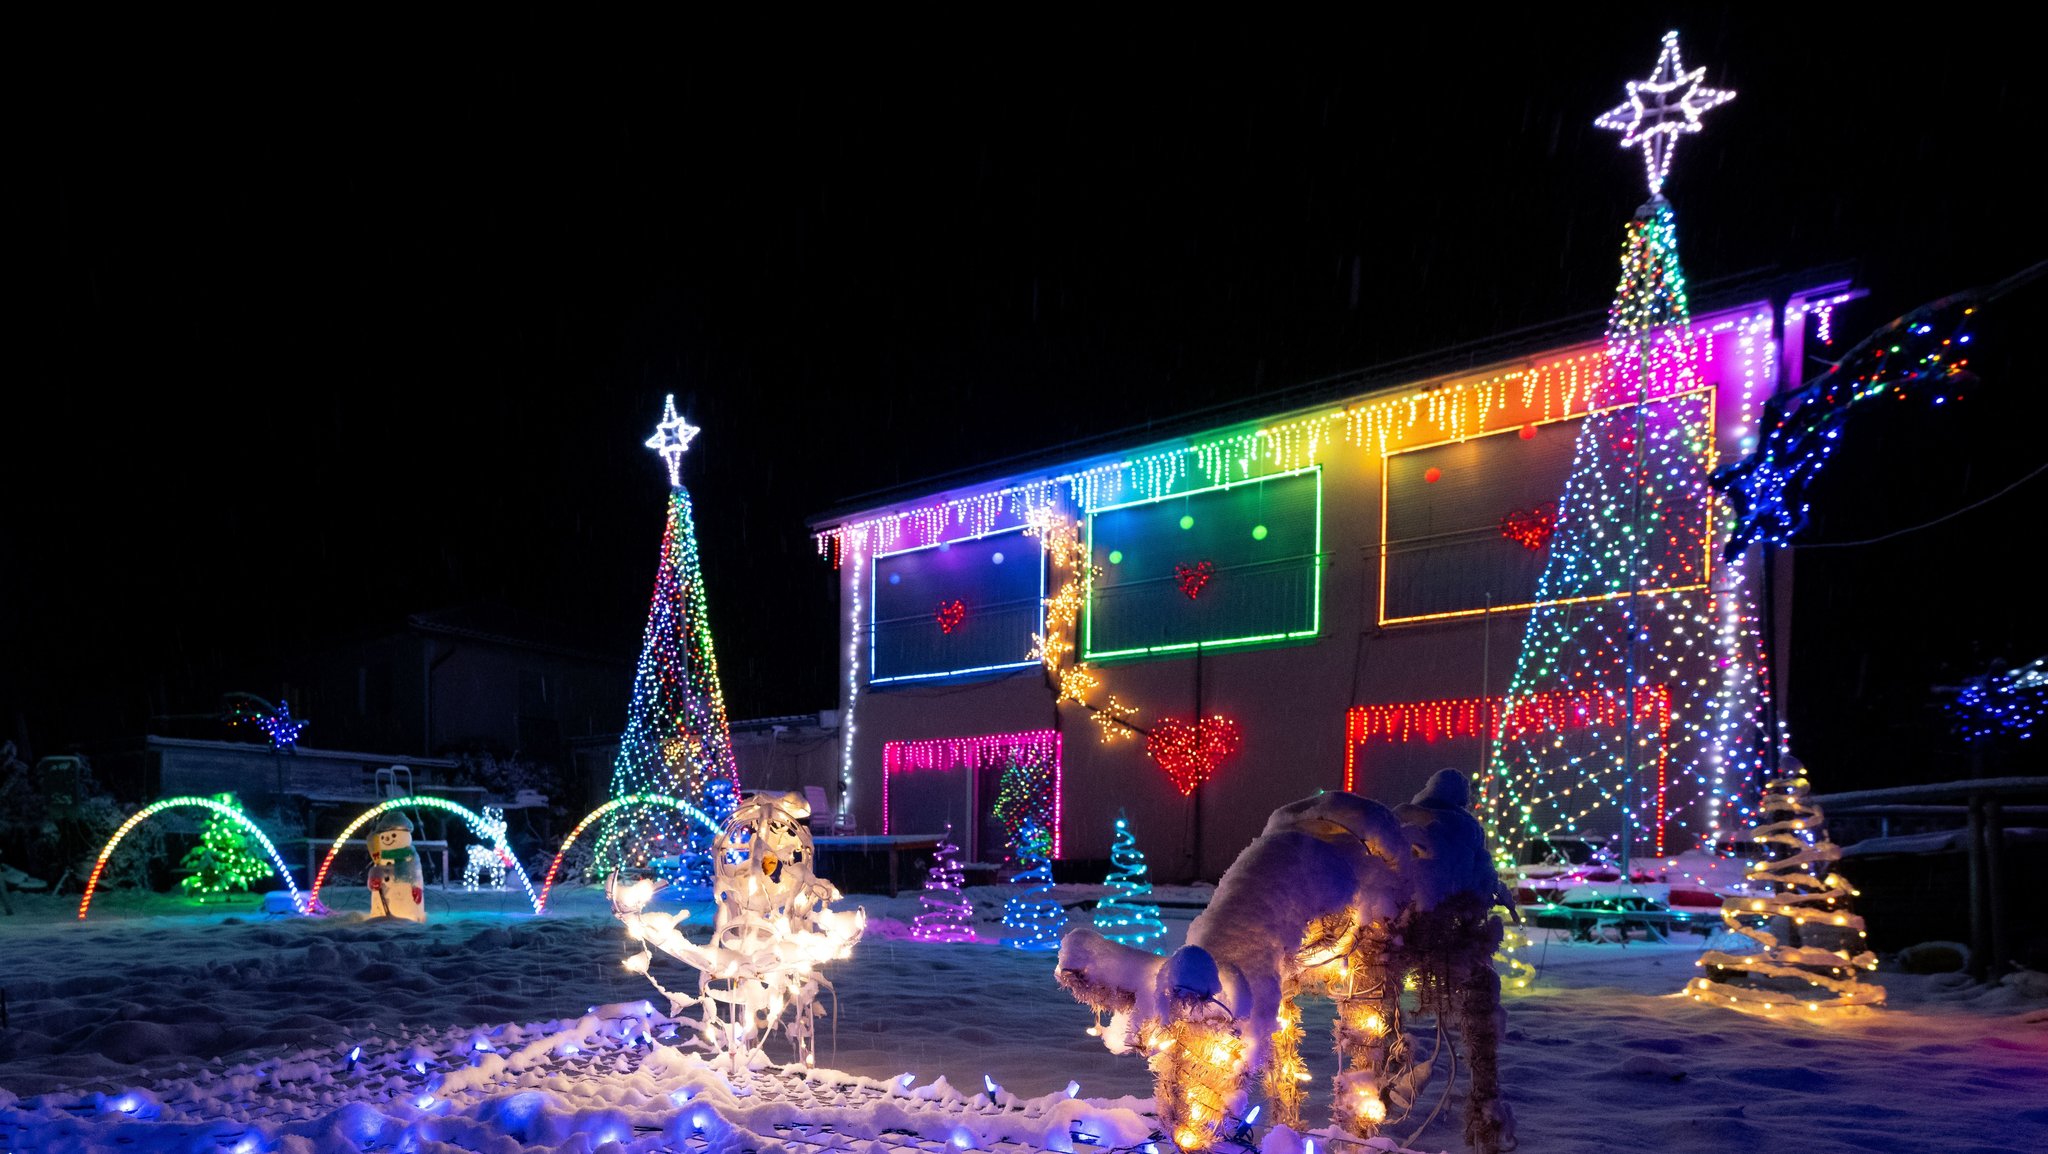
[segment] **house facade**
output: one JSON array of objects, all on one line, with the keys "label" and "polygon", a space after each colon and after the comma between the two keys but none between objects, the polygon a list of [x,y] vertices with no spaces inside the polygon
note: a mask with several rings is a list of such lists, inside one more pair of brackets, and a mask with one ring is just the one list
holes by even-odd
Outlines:
[{"label": "house facade", "polygon": [[[1592,320],[1537,339],[1464,350],[1436,364],[1369,372],[1296,390],[1239,419],[1172,436],[1110,440],[1003,473],[892,492],[812,519],[820,554],[837,569],[842,603],[839,802],[862,830],[918,834],[952,827],[971,860],[999,860],[1024,813],[1051,827],[1056,857],[1105,859],[1121,812],[1160,878],[1217,878],[1278,805],[1343,788],[1391,803],[1407,800],[1437,768],[1468,771],[1496,809],[1568,808],[1572,831],[1612,830],[1645,852],[1678,853],[1721,832],[1721,806],[1769,744],[1757,717],[1783,696],[1790,582],[1784,563],[1721,558],[1728,513],[1705,480],[1713,468],[1753,448],[1764,400],[1799,384],[1802,368],[1851,286],[1818,274],[1703,291],[1681,335],[1688,370],[1660,393],[1636,385]],[[1626,405],[1640,418],[1629,494],[1629,583],[1596,587],[1561,579],[1563,498],[1586,489],[1592,442],[1588,424]],[[1688,665],[1653,653],[1606,689],[1544,688],[1530,652],[1540,624],[1595,613],[1626,614],[1630,637],[1661,616],[1667,634],[1708,634]],[[1505,795],[1489,774],[1502,734],[1554,736],[1559,758],[1583,758],[1596,737],[1622,756],[1626,796],[1580,802],[1569,785]],[[1750,696],[1772,700],[1738,706],[1727,653],[1744,647],[1777,655]],[[1672,444],[1668,474],[1653,475],[1637,440]]]}]

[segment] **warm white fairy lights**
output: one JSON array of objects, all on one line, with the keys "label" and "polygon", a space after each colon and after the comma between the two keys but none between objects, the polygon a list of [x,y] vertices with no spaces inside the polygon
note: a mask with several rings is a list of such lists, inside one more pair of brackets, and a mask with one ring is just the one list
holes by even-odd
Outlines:
[{"label": "warm white fairy lights", "polygon": [[[801,1065],[814,1065],[817,996],[832,987],[816,970],[825,963],[847,958],[865,929],[865,911],[842,912],[827,907],[841,896],[836,887],[813,874],[815,855],[808,824],[809,808],[800,794],[751,794],[741,799],[726,830],[713,842],[715,921],[709,940],[701,946],[688,940],[676,927],[687,918],[687,909],[671,913],[647,909],[661,885],[649,877],[627,882],[614,873],[607,886],[614,913],[640,948],[622,963],[629,972],[645,976],[669,1001],[672,1016],[691,1006],[702,1006],[697,1044],[727,1062],[745,1066],[756,1059],[761,1041],[779,1022]],[[653,950],[659,950],[699,971],[698,998],[665,988],[650,972]]]},{"label": "warm white fairy lights", "polygon": [[1781,762],[1780,775],[1767,783],[1759,808],[1767,823],[1747,832],[1746,839],[1762,844],[1768,857],[1748,872],[1744,893],[1726,898],[1721,913],[1726,929],[1753,942],[1755,947],[1734,953],[1725,948],[1707,950],[1696,961],[1712,975],[1694,979],[1686,990],[1695,1000],[1774,1015],[1821,1016],[1848,1008],[1874,1006],[1884,1002],[1884,987],[1859,981],[1858,972],[1875,970],[1878,960],[1868,948],[1864,919],[1849,910],[1849,900],[1859,894],[1833,867],[1841,852],[1826,836],[1824,812],[1809,799],[1810,784],[1799,761],[1788,756]]},{"label": "warm white fairy lights", "polygon": [[1705,67],[1685,71],[1682,61],[1677,31],[1664,34],[1660,55],[1649,79],[1626,82],[1628,99],[1594,119],[1597,127],[1622,132],[1622,147],[1641,147],[1651,196],[1659,195],[1670,170],[1679,137],[1702,130],[1701,114],[1734,98],[1735,91],[1704,86]]}]

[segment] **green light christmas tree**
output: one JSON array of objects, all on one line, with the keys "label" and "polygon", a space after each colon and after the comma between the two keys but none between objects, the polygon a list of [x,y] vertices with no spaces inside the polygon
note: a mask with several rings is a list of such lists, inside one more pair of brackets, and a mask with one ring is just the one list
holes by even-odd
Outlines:
[{"label": "green light christmas tree", "polygon": [[[625,729],[614,765],[611,797],[656,793],[689,799],[708,811],[729,810],[727,788],[706,789],[712,782],[738,782],[701,575],[690,497],[680,482],[681,456],[699,430],[678,415],[671,394],[656,432],[645,444],[665,458],[671,487],[659,565]],[[708,879],[710,832],[661,806],[623,806],[608,817],[599,841],[597,871],[600,875],[620,866],[651,866],[682,881]]]},{"label": "green light christmas tree", "polygon": [[[180,867],[191,872],[179,883],[188,894],[201,897],[247,890],[251,883],[270,871],[270,865],[256,856],[241,825],[223,814],[214,811],[204,825],[200,843],[187,852]],[[215,795],[214,800],[239,812],[243,806],[232,792]]]},{"label": "green light christmas tree", "polygon": [[1113,870],[1104,882],[1114,892],[1096,904],[1093,923],[1110,941],[1162,953],[1165,928],[1156,905],[1135,900],[1151,893],[1152,887],[1146,876],[1149,868],[1124,815],[1120,812],[1116,822],[1117,831],[1111,854]]}]

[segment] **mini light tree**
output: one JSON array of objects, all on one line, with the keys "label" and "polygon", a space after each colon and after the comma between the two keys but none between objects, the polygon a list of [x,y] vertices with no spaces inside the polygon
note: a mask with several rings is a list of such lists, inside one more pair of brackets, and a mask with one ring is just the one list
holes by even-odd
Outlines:
[{"label": "mini light tree", "polygon": [[1011,880],[1023,889],[1006,902],[1003,922],[1014,934],[1004,939],[1011,948],[1030,951],[1058,950],[1066,919],[1064,908],[1047,896],[1053,887],[1049,860],[1050,834],[1035,821],[1027,819],[1022,825],[1013,851],[1024,868]]},{"label": "mini light tree", "polygon": [[1164,945],[1154,944],[1164,937],[1165,928],[1156,905],[1135,900],[1151,893],[1152,887],[1146,877],[1148,869],[1144,855],[1138,848],[1126,817],[1121,811],[1116,821],[1116,835],[1111,854],[1113,870],[1104,883],[1114,892],[1096,904],[1093,924],[1110,941],[1162,953]]},{"label": "mini light tree", "polygon": [[957,859],[958,847],[950,842],[950,825],[935,852],[933,863],[926,877],[920,899],[924,911],[913,918],[912,936],[920,941],[953,943],[977,940],[971,925],[972,918],[971,905],[963,896],[964,873]]},{"label": "mini light tree", "polygon": [[1876,958],[1867,948],[1863,918],[1848,911],[1849,900],[1858,894],[1833,867],[1841,852],[1826,836],[1823,810],[1809,800],[1810,785],[1801,762],[1789,755],[1781,760],[1778,776],[1766,783],[1759,809],[1765,823],[1744,835],[1764,847],[1768,857],[1747,874],[1749,893],[1726,898],[1721,914],[1727,929],[1756,943],[1740,953],[1711,948],[1696,961],[1711,974],[1692,980],[1688,991],[1696,1000],[1763,1012],[1815,1015],[1848,1007],[1879,1005],[1884,999],[1884,987],[1859,982],[1857,970],[1875,970]]},{"label": "mini light tree", "polygon": [[[269,872],[271,866],[256,856],[241,825],[223,813],[213,812],[204,825],[200,842],[187,853],[180,865],[191,872],[179,883],[186,892],[200,897],[248,889],[251,882]],[[215,794],[214,800],[239,812],[243,807],[234,793]]]}]

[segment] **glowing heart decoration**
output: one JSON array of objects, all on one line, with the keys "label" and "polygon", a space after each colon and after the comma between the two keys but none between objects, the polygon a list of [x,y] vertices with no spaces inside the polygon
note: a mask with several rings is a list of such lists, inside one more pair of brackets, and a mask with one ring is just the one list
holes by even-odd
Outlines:
[{"label": "glowing heart decoration", "polygon": [[1196,788],[1213,777],[1221,762],[1237,753],[1242,745],[1241,730],[1235,721],[1215,714],[1194,724],[1170,718],[1161,720],[1152,727],[1146,743],[1146,753],[1161,766],[1183,796],[1190,796]]},{"label": "glowing heart decoration", "polygon": [[963,622],[966,615],[966,608],[963,601],[956,599],[940,603],[936,609],[935,617],[943,634],[951,635]]},{"label": "glowing heart decoration", "polygon": [[1175,576],[1181,592],[1191,600],[1196,599],[1202,590],[1214,575],[1214,563],[1208,560],[1202,560],[1192,565],[1184,564],[1175,564]]},{"label": "glowing heart decoration", "polygon": [[1546,547],[1556,527],[1557,507],[1555,502],[1545,501],[1530,509],[1514,509],[1502,517],[1500,524],[1501,535],[1531,551],[1540,551]]}]

